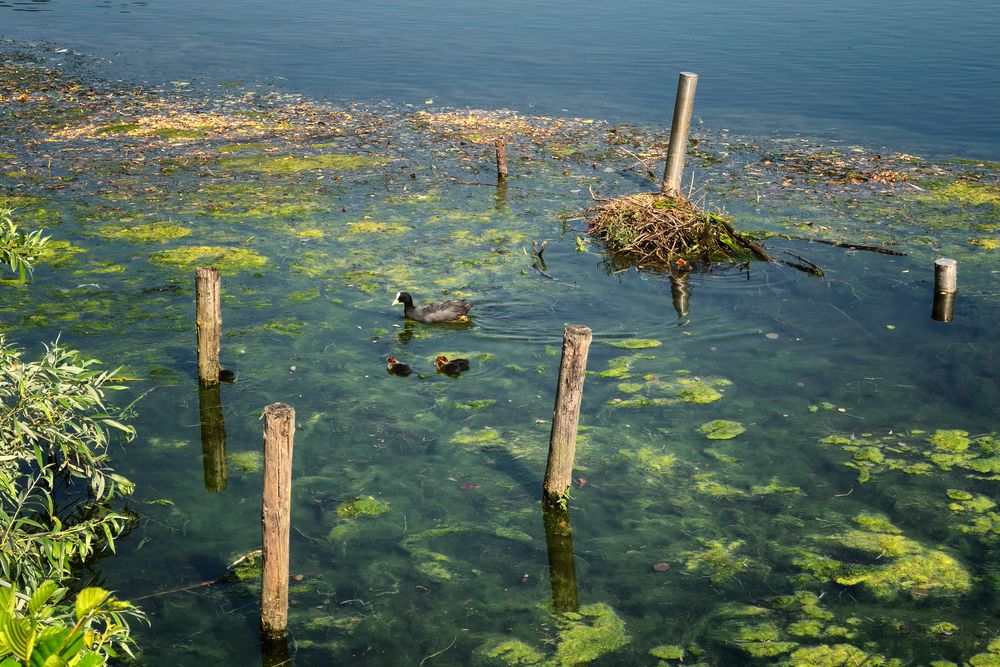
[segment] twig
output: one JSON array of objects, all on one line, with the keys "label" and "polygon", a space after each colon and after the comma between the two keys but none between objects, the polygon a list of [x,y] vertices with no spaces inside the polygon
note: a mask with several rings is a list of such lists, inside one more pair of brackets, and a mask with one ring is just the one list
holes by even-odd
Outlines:
[{"label": "twig", "polygon": [[456,643],[457,639],[457,634],[453,640],[448,646],[441,650],[431,654],[422,659],[417,667],[422,667],[423,664],[428,660],[442,654],[448,650]]},{"label": "twig", "polygon": [[247,560],[260,556],[262,553],[262,549],[256,549],[245,554],[229,564],[220,575],[216,579],[204,581],[198,583],[149,594],[133,598],[133,600],[140,600],[155,597],[159,597],[173,593],[190,591],[210,586],[223,581],[233,569]]},{"label": "twig", "polygon": [[[627,154],[645,167],[647,172],[648,177],[655,180],[657,177],[655,173],[646,160],[626,149],[619,146],[616,149]],[[634,170],[635,165],[629,168]]]}]

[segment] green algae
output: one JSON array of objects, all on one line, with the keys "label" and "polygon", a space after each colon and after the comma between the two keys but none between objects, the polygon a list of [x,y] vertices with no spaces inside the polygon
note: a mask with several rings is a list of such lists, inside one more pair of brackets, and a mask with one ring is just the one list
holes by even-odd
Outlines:
[{"label": "green algae", "polygon": [[692,479],[695,483],[694,489],[699,493],[719,498],[730,499],[737,497],[746,495],[746,491],[721,482],[716,479],[716,473],[711,472],[693,474]]},{"label": "green algae", "polygon": [[927,475],[962,468],[986,475],[985,479],[993,479],[1000,474],[1000,458],[997,454],[995,440],[992,434],[973,437],[966,431],[957,429],[947,430],[937,430],[922,440],[928,445],[922,448],[919,444],[919,438],[925,432],[913,430],[909,433],[893,433],[880,437],[868,434],[846,436],[833,434],[819,439],[822,444],[838,446],[852,455],[852,460],[843,464],[857,470],[859,482],[868,482],[878,474],[888,470],[900,471],[908,474]]},{"label": "green algae", "polygon": [[346,155],[331,153],[298,157],[290,155],[272,154],[261,154],[222,158],[217,161],[220,168],[234,172],[253,172],[280,175],[292,174],[309,170],[320,170],[351,171],[382,164],[385,160],[377,156],[365,155]]},{"label": "green algae", "polygon": [[282,221],[282,231],[287,232],[287,221],[292,220],[310,219],[329,210],[332,206],[322,184],[301,182],[291,183],[260,183],[255,181],[233,180],[221,180],[203,184],[187,194],[176,212],[185,216],[208,217],[227,222],[241,222],[247,219],[278,220]]},{"label": "green algae", "polygon": [[705,434],[706,438],[716,440],[726,440],[735,438],[745,432],[746,428],[739,422],[727,420],[714,420],[704,424],[699,427],[699,431]]},{"label": "green algae", "polygon": [[499,432],[492,428],[487,427],[477,431],[473,431],[467,428],[463,428],[460,432],[456,433],[451,439],[451,443],[462,445],[495,445],[502,444],[504,441]]},{"label": "green algae", "polygon": [[338,516],[347,518],[370,517],[379,516],[389,511],[389,503],[377,499],[372,496],[365,496],[356,498],[337,507],[336,512]]},{"label": "green algae", "polygon": [[683,662],[685,655],[685,651],[683,647],[675,645],[661,645],[650,649],[649,654],[662,660],[675,660]]},{"label": "green algae", "polygon": [[286,301],[299,302],[306,302],[320,297],[322,295],[317,287],[311,287],[307,289],[300,291],[289,292],[285,297]]},{"label": "green algae", "polygon": [[782,494],[793,495],[803,495],[803,491],[798,487],[786,486],[780,485],[776,479],[771,479],[767,485],[753,485],[750,489],[750,494],[756,496],[762,496]]},{"label": "green algae", "polygon": [[945,636],[953,634],[959,630],[958,626],[950,622],[945,621],[943,622],[939,622],[932,625],[928,628],[928,632],[932,634],[945,635]]},{"label": "green algae", "polygon": [[370,234],[400,234],[412,231],[411,228],[402,225],[386,223],[370,220],[364,220],[347,224],[347,235]]},{"label": "green algae", "polygon": [[630,450],[622,449],[617,453],[629,460],[633,460],[639,465],[647,470],[660,473],[669,471],[677,461],[677,454],[669,453],[664,453],[661,449],[657,449],[650,446],[644,446],[636,450]]},{"label": "green algae", "polygon": [[223,274],[233,274],[243,271],[257,270],[267,264],[268,259],[255,251],[243,248],[216,246],[191,246],[159,251],[150,256],[150,261],[155,264],[171,267],[187,271],[191,271],[200,266],[210,266],[216,268]]},{"label": "green algae", "polygon": [[559,629],[559,639],[555,655],[550,663],[558,667],[569,667],[590,662],[617,651],[629,643],[630,638],[625,631],[625,624],[610,606],[605,603],[594,603],[581,606],[577,613],[566,612],[558,616],[556,622]]},{"label": "green algae", "polygon": [[743,540],[735,540],[727,542],[720,540],[700,540],[703,547],[699,550],[682,552],[681,556],[686,559],[685,567],[688,571],[697,572],[707,577],[714,583],[722,583],[738,575],[747,569],[749,565],[749,559],[739,556],[735,553],[745,544]]},{"label": "green algae", "polygon": [[105,226],[98,229],[97,234],[105,239],[120,240],[139,244],[158,243],[163,243],[185,237],[191,234],[191,229],[183,225],[166,222],[156,222],[127,226]]},{"label": "green algae", "polygon": [[787,661],[776,663],[782,667],[800,667],[808,665],[810,667],[847,667],[853,665],[863,665],[867,667],[901,667],[904,663],[897,659],[870,653],[852,645],[846,644],[825,645],[798,648],[791,653]]},{"label": "green algae", "polygon": [[263,461],[261,452],[257,451],[251,451],[252,452],[231,453],[227,455],[227,459],[232,466],[241,472],[246,473],[252,473],[257,472],[261,469]]},{"label": "green algae", "polygon": [[607,344],[614,347],[626,349],[643,349],[657,347],[663,345],[660,341],[653,339],[622,339],[624,340],[611,341],[607,341]]},{"label": "green algae", "polygon": [[958,180],[928,189],[924,198],[931,201],[942,203],[966,206],[986,206],[1000,209],[1000,188],[994,186],[968,181]]},{"label": "green algae", "polygon": [[555,645],[554,652],[544,652],[519,639],[507,639],[494,643],[488,643],[476,653],[491,664],[516,665],[536,665],[540,667],[573,667],[600,659],[618,651],[631,641],[625,630],[625,624],[610,606],[605,603],[594,603],[581,606],[577,612],[568,611],[556,615],[554,619],[559,635],[548,642]]},{"label": "green algae", "polygon": [[494,659],[506,665],[539,665],[545,658],[545,654],[520,640],[513,639],[503,641],[484,651],[483,655],[487,658]]},{"label": "green algae", "polygon": [[654,398],[638,397],[628,399],[616,398],[609,400],[609,405],[622,408],[637,408],[674,405],[678,403],[677,399],[658,397]]},{"label": "green algae", "polygon": [[626,378],[630,375],[632,366],[638,361],[644,359],[656,359],[652,355],[636,354],[613,358],[608,361],[608,369],[599,373],[599,377],[612,378]]},{"label": "green algae", "polygon": [[705,404],[715,402],[722,399],[723,395],[710,384],[701,381],[682,378],[679,381],[683,387],[676,392],[679,398],[685,402],[699,404]]},{"label": "green algae", "polygon": [[[828,538],[842,549],[852,550],[865,557],[858,562],[834,564],[836,561],[825,561],[829,567],[828,573],[836,583],[846,586],[863,586],[877,598],[889,598],[904,592],[926,595],[949,595],[968,592],[972,586],[972,580],[968,572],[955,558],[941,550],[929,547],[905,536],[884,518],[862,513],[857,522],[861,528],[844,531]],[[877,564],[862,562],[874,558]]]},{"label": "green algae", "polygon": [[496,399],[479,399],[481,400],[476,400],[461,402],[455,402],[451,405],[457,409],[471,411],[482,410],[492,406],[496,403]]}]

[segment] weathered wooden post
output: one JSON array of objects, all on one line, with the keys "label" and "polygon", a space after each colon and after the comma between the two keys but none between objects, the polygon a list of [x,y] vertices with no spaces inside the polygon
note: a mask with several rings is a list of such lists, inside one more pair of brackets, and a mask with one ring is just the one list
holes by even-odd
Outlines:
[{"label": "weathered wooden post", "polygon": [[226,457],[226,435],[221,398],[221,388],[219,384],[211,384],[199,383],[199,396],[200,422],[203,451],[204,482],[207,490],[213,493],[221,493],[226,489],[228,481],[228,473]]},{"label": "weathered wooden post", "polygon": [[661,187],[661,192],[679,196],[685,160],[690,126],[694,103],[698,75],[690,72],[681,72],[679,78],[664,175]]},{"label": "weathered wooden post", "polygon": [[558,612],[578,612],[579,605],[572,536],[568,508],[557,503],[543,502],[543,519],[546,538],[550,580],[552,591],[554,609]]},{"label": "weathered wooden post", "polygon": [[498,185],[505,184],[508,176],[508,171],[506,149],[506,141],[502,136],[495,139],[497,171],[497,181]]},{"label": "weathered wooden post", "polygon": [[944,322],[950,322],[953,318],[954,303],[957,290],[957,261],[949,258],[940,258],[935,261],[935,290],[932,311],[932,319]]},{"label": "weathered wooden post", "polygon": [[262,635],[266,638],[279,638],[287,634],[291,480],[295,411],[291,406],[275,402],[264,409],[264,458],[262,524],[263,539],[262,558],[261,623]]},{"label": "weathered wooden post", "polygon": [[220,364],[219,362],[221,334],[221,299],[220,276],[218,269],[214,268],[198,267],[196,271],[196,321],[198,349],[199,381],[210,385],[219,383]]},{"label": "weathered wooden post", "polygon": [[550,437],[549,452],[543,487],[545,498],[552,502],[563,502],[571,483],[575,455],[576,439],[589,346],[592,339],[592,332],[588,327],[581,325],[568,325],[564,332],[562,355]]}]

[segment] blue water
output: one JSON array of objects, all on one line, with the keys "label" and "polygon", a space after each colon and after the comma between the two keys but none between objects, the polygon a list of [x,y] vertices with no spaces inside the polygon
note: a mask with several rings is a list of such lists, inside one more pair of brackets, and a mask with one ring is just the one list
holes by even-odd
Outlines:
[{"label": "blue water", "polygon": [[695,71],[701,76],[695,114],[710,127],[727,127],[744,134],[803,134],[918,153],[933,157],[956,155],[996,160],[1000,157],[1000,135],[995,120],[1000,101],[1000,15],[987,0],[933,3],[911,0],[815,2],[729,0],[716,2],[638,0],[630,3],[590,0],[492,3],[445,0],[417,3],[386,0],[358,3],[305,0],[292,5],[254,0],[147,2],[0,0],[0,38],[53,42],[108,60],[115,75],[131,80],[239,81],[275,85],[312,96],[346,100],[390,100],[418,105],[505,107],[538,113],[669,124],[678,71]]}]

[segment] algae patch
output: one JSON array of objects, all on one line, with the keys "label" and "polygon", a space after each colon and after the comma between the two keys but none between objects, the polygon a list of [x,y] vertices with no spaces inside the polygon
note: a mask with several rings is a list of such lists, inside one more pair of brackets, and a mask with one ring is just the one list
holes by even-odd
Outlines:
[{"label": "algae patch", "polygon": [[727,420],[714,420],[699,427],[699,431],[704,434],[706,438],[716,440],[726,440],[735,438],[745,432],[746,428],[739,422]]},{"label": "algae patch", "polygon": [[275,175],[292,174],[308,170],[320,170],[349,171],[382,164],[384,159],[376,156],[363,155],[322,154],[298,157],[291,155],[258,154],[254,155],[227,157],[218,160],[219,167],[234,172],[255,172]]},{"label": "algae patch", "polygon": [[252,250],[234,247],[212,246],[191,246],[156,252],[150,256],[150,261],[155,264],[167,266],[189,271],[200,266],[211,266],[218,269],[222,274],[231,274],[259,269],[267,263],[268,259]]}]

